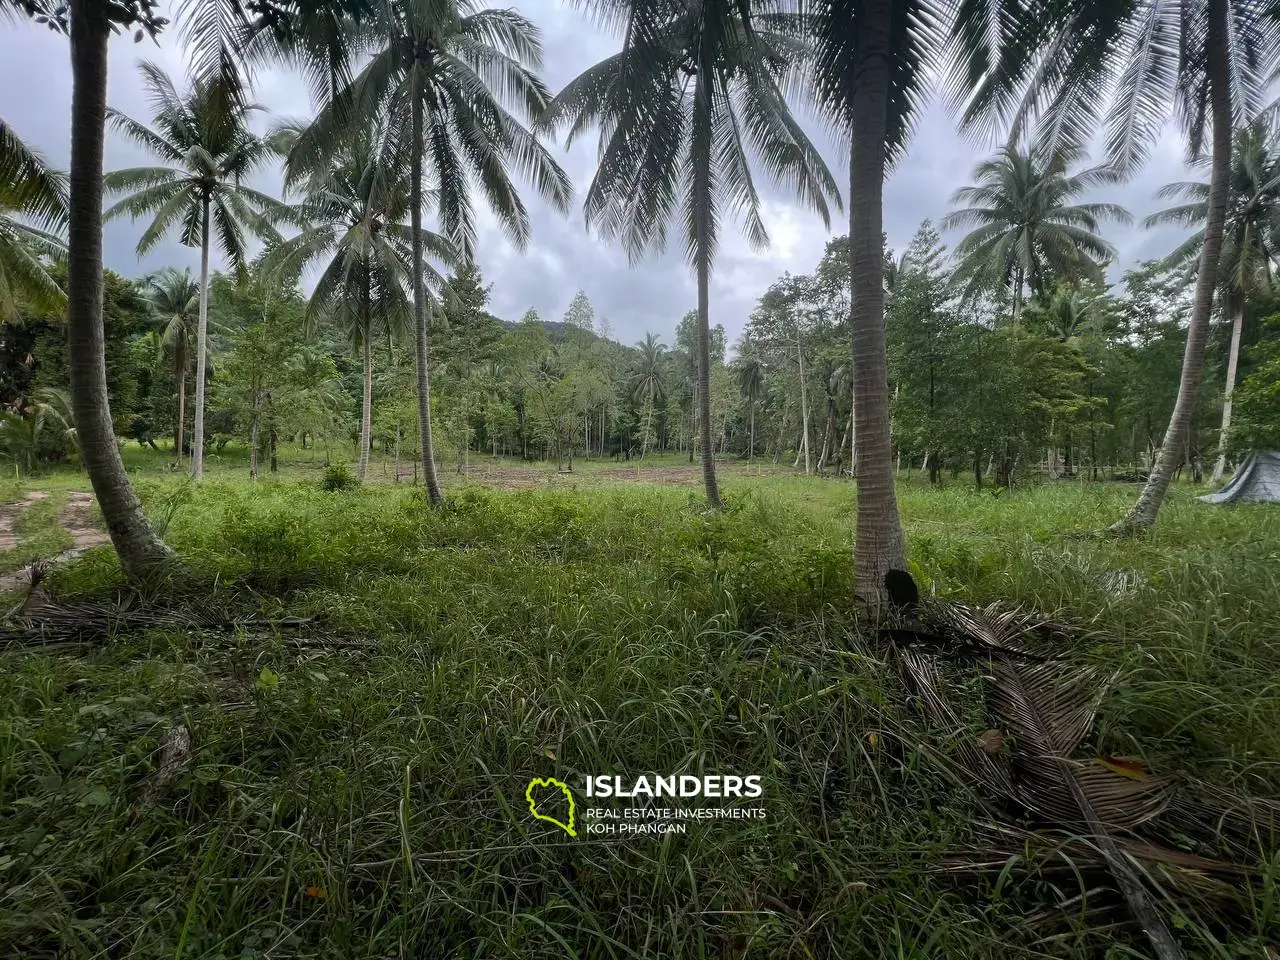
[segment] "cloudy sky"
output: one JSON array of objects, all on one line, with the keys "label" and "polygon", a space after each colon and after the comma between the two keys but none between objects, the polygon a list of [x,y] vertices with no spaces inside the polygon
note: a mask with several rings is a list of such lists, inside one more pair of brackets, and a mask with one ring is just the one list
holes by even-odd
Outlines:
[{"label": "cloudy sky", "polygon": [[[590,235],[583,225],[579,203],[594,169],[594,141],[554,150],[575,183],[579,205],[567,219],[546,206],[529,190],[523,191],[533,222],[533,239],[527,251],[515,251],[488,217],[482,225],[478,262],[493,287],[490,309],[503,319],[518,319],[530,305],[546,319],[560,319],[577,288],[585,289],[599,315],[609,318],[614,338],[631,343],[653,330],[670,343],[679,318],[696,304],[696,287],[677,243],[631,268],[621,250]],[[845,232],[837,221],[830,230],[762,175],[757,178],[772,239],[771,249],[755,252],[726,224],[711,287],[711,318],[736,339],[761,292],[782,272],[810,272],[832,233]],[[71,82],[66,40],[34,25],[0,25],[0,115],[55,165],[65,168],[67,163]],[[899,164],[885,188],[885,223],[891,246],[903,248],[922,219],[944,216],[951,192],[967,183],[973,164],[992,148],[960,138],[945,111],[935,104],[922,117],[908,157]],[[559,0],[516,0],[514,5],[539,25],[543,36],[546,80],[554,92],[588,66],[618,49],[617,39],[598,33],[581,14]],[[133,44],[128,35],[111,41],[109,104],[138,119],[147,120],[148,112],[134,63],[140,58],[154,59],[180,78],[184,59],[173,28],[154,43]],[[1123,188],[1110,188],[1093,198],[1122,202],[1139,218],[1159,206],[1152,196],[1159,185],[1186,176],[1176,135],[1170,128],[1141,175]],[[140,261],[133,248],[143,226],[124,220],[106,226],[106,265],[129,276],[169,264],[198,266],[198,253],[169,240]],[[272,71],[256,77],[255,99],[279,115],[301,117],[311,112],[305,86],[287,71]],[[1109,224],[1104,233],[1117,247],[1121,267],[1168,252],[1177,235]],[[109,134],[106,169],[149,164],[153,161],[135,146]],[[840,183],[846,183],[841,154],[823,136],[819,123],[806,122]],[[256,186],[274,191],[276,178],[266,175]]]}]

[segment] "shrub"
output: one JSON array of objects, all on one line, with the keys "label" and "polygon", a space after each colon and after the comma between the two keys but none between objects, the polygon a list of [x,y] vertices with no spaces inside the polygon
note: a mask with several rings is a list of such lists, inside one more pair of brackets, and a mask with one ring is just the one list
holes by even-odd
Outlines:
[{"label": "shrub", "polygon": [[359,485],[359,480],[353,475],[345,462],[336,462],[329,465],[325,470],[320,483],[321,489],[328,492],[335,492],[349,489]]}]

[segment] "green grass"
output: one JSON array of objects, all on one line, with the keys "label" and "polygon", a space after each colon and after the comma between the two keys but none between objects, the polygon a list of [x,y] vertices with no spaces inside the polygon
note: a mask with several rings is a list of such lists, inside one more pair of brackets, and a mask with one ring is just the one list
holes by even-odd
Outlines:
[{"label": "green grass", "polygon": [[[451,501],[432,511],[415,487],[386,485],[332,494],[317,490],[320,468],[291,461],[282,476],[250,488],[237,464],[219,463],[198,491],[134,453],[130,455],[149,509],[216,596],[270,612],[319,618],[301,634],[254,629],[229,634],[152,630],[79,654],[6,653],[0,666],[0,946],[0,954],[29,957],[964,957],[1143,956],[1148,946],[1109,894],[1090,893],[1087,911],[1042,912],[1106,878],[1074,875],[1055,857],[959,882],[937,871],[949,851],[982,848],[979,809],[911,744],[936,741],[874,642],[859,636],[850,598],[853,486],[763,467],[728,466],[724,515],[704,514],[698,487],[630,483],[612,461],[575,467],[575,479],[530,467],[537,489],[495,493],[443,471]],[[1089,631],[1074,655],[1119,671],[1090,744],[1256,796],[1280,795],[1280,510],[1202,506],[1178,487],[1151,538],[1117,542],[1073,538],[1116,517],[1137,490],[1112,484],[1063,485],[996,496],[957,484],[937,491],[907,481],[900,490],[914,570],[931,590],[972,601],[1011,600],[1071,619]],[[683,837],[569,837],[527,815],[522,795],[532,776],[557,776],[578,788],[584,775],[700,772],[760,773],[767,820],[694,824]],[[1190,909],[1176,919],[1191,956],[1258,957],[1280,937],[1278,872],[1274,865],[1234,920]],[[164,731],[181,722],[191,729],[196,751],[187,772],[153,800],[147,793]],[[55,586],[72,595],[100,595],[119,581],[106,548],[55,575]],[[1140,573],[1137,590],[1115,596],[1098,577],[1111,569]]]}]

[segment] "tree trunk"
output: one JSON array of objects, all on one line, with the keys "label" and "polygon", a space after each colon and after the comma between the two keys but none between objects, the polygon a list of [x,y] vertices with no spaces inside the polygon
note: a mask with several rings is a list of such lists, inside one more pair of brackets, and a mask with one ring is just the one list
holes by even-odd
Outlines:
[{"label": "tree trunk", "polygon": [[191,479],[197,482],[201,481],[203,474],[205,384],[207,360],[207,336],[209,269],[209,233],[210,199],[206,194],[201,200],[201,267],[197,337],[196,380]]},{"label": "tree trunk", "polygon": [[358,478],[363,481],[367,474],[371,444],[372,394],[372,309],[370,284],[371,280],[369,266],[366,261],[362,274],[361,332],[363,371],[360,448],[357,472]]},{"label": "tree trunk", "polygon": [[1215,484],[1221,480],[1226,464],[1226,448],[1231,421],[1233,404],[1232,399],[1237,376],[1238,360],[1244,317],[1244,305],[1242,299],[1237,299],[1234,315],[1228,362],[1219,445],[1219,454],[1210,481]]},{"label": "tree trunk", "polygon": [[906,569],[905,549],[893,479],[884,313],[883,186],[885,170],[890,63],[890,32],[893,10],[892,0],[864,0],[857,37],[856,60],[859,71],[851,103],[852,145],[850,163],[850,260],[852,295],[851,319],[855,425],[855,457],[858,471],[854,594],[875,608],[885,599],[884,580],[888,569]]},{"label": "tree trunk", "polygon": [[722,509],[722,504],[715,473],[711,429],[710,398],[709,276],[711,251],[711,196],[710,165],[712,153],[711,78],[707,63],[697,73],[693,113],[693,192],[695,208],[694,241],[698,291],[697,402],[698,429],[702,470],[708,505],[713,509]]},{"label": "tree trunk", "polygon": [[102,186],[106,104],[109,25],[97,0],[72,0],[70,20],[70,44],[73,81],[69,191],[68,266],[68,355],[72,412],[80,454],[124,572],[130,580],[143,580],[172,559],[172,554],[154,532],[131,485],[120,456],[110,412],[106,378],[103,313],[102,230]]},{"label": "tree trunk", "polygon": [[419,65],[414,63],[410,93],[412,100],[411,199],[411,218],[416,377],[417,381],[421,455],[427,491],[432,504],[440,504],[443,500],[435,465],[432,435],[430,400],[428,333],[423,275],[422,205],[423,108]]},{"label": "tree trunk", "polygon": [[809,442],[809,409],[807,399],[807,392],[803,353],[801,341],[799,323],[797,319],[796,326],[796,340],[799,369],[799,379],[802,420],[802,437],[800,445],[804,460],[806,476],[811,473],[811,466]]},{"label": "tree trunk", "polygon": [[178,411],[176,433],[176,463],[180,465],[183,457],[185,418],[185,370],[181,370],[178,376]]},{"label": "tree trunk", "polygon": [[1228,58],[1228,0],[1208,0],[1207,20],[1206,63],[1212,119],[1212,166],[1203,244],[1178,391],[1174,409],[1154,466],[1138,501],[1125,518],[1113,525],[1111,532],[1125,536],[1144,531],[1154,523],[1174,473],[1187,447],[1204,363],[1204,356],[1222,243],[1229,188],[1232,128],[1230,77]]},{"label": "tree trunk", "polygon": [[256,480],[259,473],[260,422],[261,397],[259,391],[255,390],[251,404],[250,451],[250,472],[251,480]]},{"label": "tree trunk", "polygon": [[754,444],[755,422],[755,405],[753,400],[750,405],[750,413],[749,411],[750,424],[748,461],[754,461]]},{"label": "tree trunk", "polygon": [[360,480],[364,480],[368,469],[371,444],[372,382],[372,354],[369,333],[369,327],[366,323],[363,335],[363,372],[360,447],[357,475]]},{"label": "tree trunk", "polygon": [[1020,325],[1020,315],[1023,296],[1024,278],[1024,271],[1020,262],[1015,268],[1014,291],[1014,297],[1012,315],[1012,323],[1015,328]]}]

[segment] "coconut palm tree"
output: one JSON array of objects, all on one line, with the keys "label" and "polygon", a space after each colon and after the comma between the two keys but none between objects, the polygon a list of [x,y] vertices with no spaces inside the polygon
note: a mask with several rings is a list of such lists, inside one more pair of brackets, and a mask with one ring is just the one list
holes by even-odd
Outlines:
[{"label": "coconut palm tree", "polygon": [[1033,295],[1043,292],[1052,276],[1072,280],[1102,280],[1102,264],[1114,257],[1115,249],[1098,234],[1099,224],[1108,219],[1127,224],[1131,219],[1125,208],[1109,203],[1072,203],[1081,193],[1098,186],[1114,183],[1117,175],[1108,167],[1098,166],[1072,174],[1067,172],[1072,152],[1023,149],[1011,144],[973,169],[974,185],[957,190],[951,203],[968,205],[945,216],[939,225],[943,230],[973,227],[956,248],[958,280],[965,284],[967,297],[997,286],[1013,288],[1013,323],[1017,326],[1028,285]]},{"label": "coconut palm tree", "polygon": [[107,391],[103,321],[102,214],[102,183],[107,81],[107,41],[115,28],[139,29],[154,36],[165,24],[154,9],[130,2],[106,4],[91,0],[73,0],[55,5],[51,0],[6,0],[0,8],[46,17],[49,24],[69,35],[72,73],[71,134],[67,213],[67,324],[71,406],[81,456],[125,574],[133,580],[143,580],[173,557],[147,520],[125,470],[115,436]]},{"label": "coconut palm tree", "polygon": [[[172,562],[173,555],[148,521],[125,470],[114,432],[107,389],[103,324],[102,203],[108,57],[106,44],[115,31],[155,38],[168,23],[157,4],[136,0],[0,0],[0,16],[33,17],[69,37],[72,79],[70,164],[68,177],[67,296],[68,359],[71,401],[80,454],[125,575],[135,581],[145,580]],[[218,75],[234,95],[240,78],[236,42],[240,34],[226,29],[229,24],[250,24],[249,5],[239,0],[188,0],[179,6],[186,22],[183,33],[199,77],[209,80]],[[304,12],[334,7],[356,16],[373,0],[326,0],[304,3],[299,0],[256,0],[252,5],[255,23],[272,32],[286,33],[291,19]]]},{"label": "coconut palm tree", "polygon": [[389,128],[408,139],[412,281],[420,430],[424,475],[431,501],[442,501],[431,437],[428,320],[430,311],[423,259],[428,239],[422,229],[424,161],[433,186],[443,233],[469,260],[475,253],[476,229],[471,183],[479,185],[494,215],[517,248],[526,246],[530,231],[527,211],[507,172],[513,166],[557,209],[568,210],[572,193],[568,178],[526,125],[539,117],[551,98],[534,71],[541,65],[541,50],[535,26],[513,10],[479,9],[467,0],[375,0],[373,12],[354,28],[349,49],[354,56],[368,56],[367,63],[324,107],[295,145],[286,167],[287,176],[296,176],[334,150],[355,126],[371,116],[384,116]]},{"label": "coconut palm tree", "polygon": [[747,401],[749,412],[749,437],[748,460],[754,460],[755,413],[758,405],[765,392],[764,369],[758,358],[746,357],[738,364],[736,373],[740,394]]},{"label": "coconut palm tree", "polygon": [[192,448],[192,478],[199,482],[203,473],[204,410],[207,351],[209,264],[213,230],[224,255],[238,270],[246,263],[246,233],[251,232],[268,242],[278,236],[271,222],[295,219],[288,207],[276,199],[246,186],[242,181],[271,158],[267,143],[247,129],[247,113],[256,107],[228,106],[228,93],[219,83],[197,84],[182,96],[166,73],[154,63],[142,62],[138,68],[154,108],[153,126],[149,127],[112,109],[107,116],[114,129],[172,166],[137,167],[107,173],[102,184],[107,193],[127,194],[103,214],[107,220],[127,214],[133,219],[153,217],[136,246],[141,257],[176,227],[183,243],[201,250],[200,296],[196,351],[194,430]]},{"label": "coconut palm tree", "polygon": [[639,352],[631,386],[631,393],[634,401],[642,404],[645,412],[645,423],[642,443],[641,458],[645,456],[652,425],[652,418],[655,407],[666,400],[667,393],[663,372],[665,348],[654,333],[647,333],[644,339],[636,345]]},{"label": "coconut palm tree", "polygon": [[39,154],[27,147],[8,124],[0,119],[0,320],[12,319],[21,301],[37,308],[53,311],[65,309],[66,295],[49,275],[41,258],[65,256],[65,245],[61,237],[66,225],[67,196],[65,175],[49,169]]},{"label": "coconut palm tree", "polygon": [[1098,331],[1107,317],[1105,301],[1098,297],[1088,295],[1077,287],[1058,287],[1045,293],[1027,305],[1026,314],[1029,321],[1034,320],[1048,336],[1063,343],[1069,343],[1086,333]]},{"label": "coconut palm tree", "polygon": [[599,164],[583,207],[586,219],[606,236],[620,238],[633,263],[651,248],[663,248],[671,219],[683,219],[685,252],[696,274],[698,290],[697,403],[702,466],[708,504],[720,508],[711,437],[709,283],[723,215],[741,215],[751,245],[765,247],[768,242],[748,153],[775,179],[793,188],[801,200],[829,223],[829,201],[839,204],[838,189],[820,156],[791,115],[782,90],[795,78],[807,48],[797,37],[793,19],[754,15],[752,5],[728,0],[691,0],[686,4],[628,3],[622,16],[613,0],[590,0],[608,19],[626,24],[622,51],[581,73],[562,90],[546,115],[546,124],[567,127],[569,144],[589,126],[599,125]]},{"label": "coconut palm tree", "polygon": [[1015,137],[1034,120],[1047,144],[1085,145],[1104,129],[1108,162],[1122,174],[1131,173],[1144,161],[1172,112],[1178,116],[1192,159],[1201,158],[1207,145],[1211,178],[1205,199],[1204,232],[1177,398],[1157,459],[1137,504],[1110,529],[1117,534],[1136,534],[1154,523],[1174,473],[1185,454],[1202,374],[1229,200],[1233,130],[1258,113],[1266,98],[1270,74],[1280,56],[1280,37],[1273,3],[1250,0],[1192,0],[1177,4],[1151,0],[1065,0],[1061,3],[1025,4],[1015,10],[999,5],[1006,35],[1020,39],[992,57],[970,62],[966,76],[974,91],[964,109],[968,124],[1009,118]]},{"label": "coconut palm tree", "polygon": [[1005,4],[990,4],[982,0],[961,0],[954,5],[943,0],[814,0],[810,27],[815,49],[810,73],[820,107],[849,150],[849,243],[855,454],[858,470],[854,593],[873,607],[886,600],[885,575],[889,569],[905,569],[906,557],[894,483],[885,336],[885,268],[883,218],[883,184],[890,164],[902,155],[931,78],[940,75],[948,54],[954,54],[954,67],[948,75],[955,95],[961,96],[984,78],[986,69],[999,54],[1013,18]]},{"label": "coconut palm tree", "polygon": [[[1256,123],[1235,132],[1229,182],[1229,195],[1219,267],[1219,299],[1232,322],[1218,455],[1211,482],[1219,483],[1225,468],[1227,439],[1232,417],[1232,396],[1235,386],[1247,299],[1261,292],[1274,292],[1276,288],[1274,271],[1280,250],[1280,140],[1266,125]],[[1164,260],[1169,267],[1194,266],[1200,258],[1204,244],[1209,184],[1202,182],[1169,183],[1158,192],[1161,199],[1177,199],[1185,202],[1152,215],[1143,220],[1145,227],[1170,223],[1200,227]]]},{"label": "coconut palm tree", "polygon": [[[268,274],[286,276],[292,281],[311,265],[322,265],[321,273],[307,305],[306,318],[313,325],[326,316],[350,332],[354,346],[362,357],[363,381],[358,478],[365,479],[370,455],[372,424],[373,343],[378,335],[393,335],[412,328],[412,307],[408,291],[411,286],[412,228],[407,222],[409,199],[403,176],[406,162],[388,151],[386,130],[378,124],[359,131],[330,159],[331,165],[311,171],[303,180],[297,213],[308,224],[298,235],[274,244],[264,253],[262,264]],[[450,241],[424,230],[424,246],[453,266],[459,259]],[[277,128],[272,144],[287,156],[304,128],[294,123]],[[423,265],[431,282],[438,288],[444,281],[430,265]]]},{"label": "coconut palm tree", "polygon": [[178,406],[175,430],[175,461],[181,464],[184,446],[185,412],[185,381],[198,332],[200,287],[187,270],[180,271],[175,268],[169,268],[146,279],[144,286],[144,296],[158,320],[158,350],[169,355],[178,387]]}]

